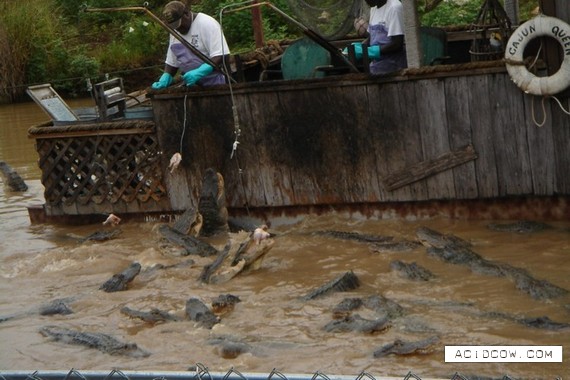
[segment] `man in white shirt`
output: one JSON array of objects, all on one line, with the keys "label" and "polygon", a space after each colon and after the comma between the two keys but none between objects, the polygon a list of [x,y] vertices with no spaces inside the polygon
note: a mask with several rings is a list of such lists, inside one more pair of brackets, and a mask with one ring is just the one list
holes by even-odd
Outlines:
[{"label": "man in white shirt", "polygon": [[[191,11],[190,7],[179,1],[171,1],[164,7],[163,14],[164,21],[172,28],[176,30],[189,43],[218,66],[223,63],[225,57],[227,63],[230,52],[220,24],[212,17],[203,13],[195,13]],[[161,89],[170,86],[174,81],[174,77],[179,69],[182,73],[182,79],[187,86],[197,85],[208,86],[225,83],[225,77],[223,73],[216,69],[210,64],[202,60],[175,37],[171,34],[165,62],[164,72],[158,81],[152,84],[152,89]]]},{"label": "man in white shirt", "polygon": [[369,55],[372,60],[370,67],[371,74],[383,74],[399,70],[407,67],[404,39],[403,6],[399,0],[365,0],[370,7],[370,14],[368,26],[368,36],[363,43],[369,45]]}]

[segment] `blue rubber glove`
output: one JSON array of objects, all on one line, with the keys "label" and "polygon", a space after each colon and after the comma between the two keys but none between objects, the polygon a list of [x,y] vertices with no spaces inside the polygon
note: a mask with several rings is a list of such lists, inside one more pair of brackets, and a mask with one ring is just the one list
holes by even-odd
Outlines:
[{"label": "blue rubber glove", "polygon": [[[362,43],[360,42],[355,42],[350,45],[354,46],[355,54],[355,58],[357,59],[361,59],[362,57]],[[348,55],[348,47],[345,47],[342,52],[344,55]]]},{"label": "blue rubber glove", "polygon": [[381,48],[380,45],[376,45],[368,47],[368,55],[370,59],[379,59],[380,57]]},{"label": "blue rubber glove", "polygon": [[[380,45],[375,45],[367,48],[368,56],[371,59],[379,59],[380,57]],[[355,53],[355,58],[357,59],[361,59],[363,55],[363,48],[362,43],[358,42],[356,43],[351,43],[354,47]],[[348,48],[343,49],[343,54],[348,54]]]},{"label": "blue rubber glove", "polygon": [[161,89],[165,88],[169,86],[173,83],[173,76],[168,73],[164,72],[161,76],[158,81],[153,83],[151,87],[153,89]]},{"label": "blue rubber glove", "polygon": [[186,85],[187,86],[191,86],[197,83],[201,79],[209,74],[213,72],[213,67],[207,63],[203,63],[202,65],[195,69],[189,71],[185,73],[182,77]]},{"label": "blue rubber glove", "polygon": [[352,45],[354,46],[355,54],[355,58],[357,59],[361,59],[363,55],[363,48],[362,43],[353,43]]}]

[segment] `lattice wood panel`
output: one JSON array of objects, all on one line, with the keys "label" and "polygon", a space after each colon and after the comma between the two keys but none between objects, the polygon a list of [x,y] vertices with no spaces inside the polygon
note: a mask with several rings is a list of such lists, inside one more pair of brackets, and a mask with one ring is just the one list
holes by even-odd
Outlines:
[{"label": "lattice wood panel", "polygon": [[45,188],[44,196],[47,204],[51,206],[68,205],[99,205],[103,203],[115,205],[121,203],[157,203],[166,196],[160,165],[160,151],[156,135],[152,133],[134,133],[132,134],[108,134],[74,137],[46,138],[37,138],[36,147],[40,157],[39,164],[42,171],[42,182]]}]

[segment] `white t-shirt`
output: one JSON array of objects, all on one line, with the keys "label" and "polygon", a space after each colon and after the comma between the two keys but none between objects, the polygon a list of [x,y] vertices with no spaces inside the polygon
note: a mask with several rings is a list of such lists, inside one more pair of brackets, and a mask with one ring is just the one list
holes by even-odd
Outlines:
[{"label": "white t-shirt", "polygon": [[[210,58],[231,54],[220,25],[213,17],[203,13],[194,13],[194,19],[187,34],[181,36],[198,50],[206,56]],[[170,34],[169,46],[165,62],[167,64],[174,67],[181,67],[171,48],[172,44],[180,44],[177,38]]]},{"label": "white t-shirt", "polygon": [[370,9],[369,25],[383,24],[388,32],[387,36],[389,37],[399,35],[404,35],[403,14],[403,7],[400,0],[388,0],[386,4],[379,8],[375,6]]}]

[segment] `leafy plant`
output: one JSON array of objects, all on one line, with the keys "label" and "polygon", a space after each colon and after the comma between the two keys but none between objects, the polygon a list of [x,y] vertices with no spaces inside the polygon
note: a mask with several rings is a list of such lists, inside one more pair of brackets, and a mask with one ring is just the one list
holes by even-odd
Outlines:
[{"label": "leafy plant", "polygon": [[[232,51],[247,50],[253,50],[255,46],[252,23],[252,14],[250,9],[246,9],[233,12],[243,2],[236,0],[217,1],[213,0],[202,0],[201,3],[191,7],[195,11],[203,12],[212,16],[221,22],[224,32]],[[263,31],[266,40],[276,39],[275,40],[291,38],[299,35],[299,31],[280,15],[267,7],[261,6],[263,25]],[[278,0],[270,2],[286,13],[290,12],[285,0]],[[220,11],[226,9],[222,16],[220,21]]]},{"label": "leafy plant", "polygon": [[[422,25],[431,26],[469,25],[475,20],[484,0],[425,0],[420,7],[421,19]],[[532,17],[532,12],[538,5],[538,0],[519,0],[519,18],[523,21]],[[504,1],[501,1],[502,5],[504,5]]]}]

